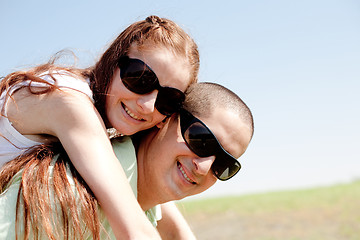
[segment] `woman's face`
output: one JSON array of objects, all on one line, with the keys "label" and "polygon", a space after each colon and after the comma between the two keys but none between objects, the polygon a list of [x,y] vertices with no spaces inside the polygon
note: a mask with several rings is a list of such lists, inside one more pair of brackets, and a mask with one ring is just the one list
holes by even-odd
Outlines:
[{"label": "woman's face", "polygon": [[[106,124],[110,127],[114,127],[121,133],[125,135],[131,135],[142,130],[149,129],[162,121],[165,117],[155,107],[155,103],[158,93],[158,89],[143,95],[137,94],[127,89],[124,85],[120,77],[120,69],[116,68],[113,75],[106,100],[106,105],[105,107],[108,121]],[[190,83],[190,66],[186,59],[175,55],[165,47],[154,47],[150,44],[142,47],[140,51],[135,44],[130,49],[128,56],[130,58],[139,59],[145,63],[153,70],[157,77],[161,86],[176,88],[184,92]]]}]

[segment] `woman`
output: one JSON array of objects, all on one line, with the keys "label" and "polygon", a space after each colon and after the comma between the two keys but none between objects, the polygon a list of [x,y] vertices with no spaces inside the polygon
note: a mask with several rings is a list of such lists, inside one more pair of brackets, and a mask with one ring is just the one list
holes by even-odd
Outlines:
[{"label": "woman", "polygon": [[[240,98],[227,89],[217,84],[202,83],[194,85],[190,90],[184,106],[188,111],[181,110],[179,119],[175,114],[167,120],[159,130],[154,130],[140,138],[134,139],[137,144],[136,152],[129,137],[113,140],[114,150],[126,170],[130,182],[134,183],[133,191],[138,192],[140,205],[146,210],[151,209],[157,204],[161,204],[176,200],[205,191],[215,183],[216,179],[225,181],[233,177],[242,167],[236,159],[244,153],[252,137],[253,131],[253,119],[250,111]],[[94,239],[106,239],[107,233],[111,234],[106,221],[97,210],[97,203],[72,166],[66,166],[67,159],[63,152],[54,157],[53,152],[61,152],[61,148],[39,149],[8,163],[2,171],[0,179],[0,188],[5,191],[0,196],[0,238],[12,237],[10,231],[14,231],[15,215],[17,216],[18,233],[20,237],[29,236],[34,240],[37,235],[52,239],[87,239],[91,233]],[[168,239],[192,239],[193,236],[187,225],[182,223],[181,215],[171,216],[165,215],[166,219],[160,220],[159,231]],[[149,220],[153,220],[150,212]],[[14,206],[17,198],[18,205]],[[210,125],[213,132],[208,129]],[[100,228],[101,223],[104,229]]]},{"label": "woman", "polygon": [[63,68],[55,66],[53,62],[29,70],[10,74],[3,79],[0,85],[1,101],[0,138],[0,163],[3,164],[35,146],[60,141],[72,163],[94,193],[114,230],[115,236],[133,238],[160,238],[146,219],[131,190],[121,166],[117,160],[110,143],[106,129],[115,129],[115,135],[129,135],[152,127],[161,122],[166,116],[176,112],[184,98],[183,93],[190,83],[197,81],[199,58],[196,44],[180,27],[171,21],[150,15],[146,20],[134,23],[119,35],[94,66],[88,69]]}]

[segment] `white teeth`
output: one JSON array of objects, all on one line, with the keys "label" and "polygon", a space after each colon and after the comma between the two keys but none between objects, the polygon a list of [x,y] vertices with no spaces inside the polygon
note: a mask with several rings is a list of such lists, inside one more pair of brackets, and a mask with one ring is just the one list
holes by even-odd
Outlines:
[{"label": "white teeth", "polygon": [[183,175],[186,180],[191,183],[194,184],[193,180],[192,182],[191,180],[186,174],[182,167],[183,166],[179,166],[179,168]]},{"label": "white teeth", "polygon": [[142,120],[142,118],[137,117],[134,113],[130,112],[130,111],[125,105],[124,108],[127,114],[133,118],[137,120]]}]

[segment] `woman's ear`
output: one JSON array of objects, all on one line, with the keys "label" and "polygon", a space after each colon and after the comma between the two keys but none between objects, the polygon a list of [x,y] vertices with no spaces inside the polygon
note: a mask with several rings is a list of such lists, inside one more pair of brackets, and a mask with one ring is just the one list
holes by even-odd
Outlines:
[{"label": "woman's ear", "polygon": [[163,128],[163,127],[168,121],[171,117],[172,116],[168,116],[164,118],[161,122],[156,125],[156,127],[160,128],[159,129]]}]

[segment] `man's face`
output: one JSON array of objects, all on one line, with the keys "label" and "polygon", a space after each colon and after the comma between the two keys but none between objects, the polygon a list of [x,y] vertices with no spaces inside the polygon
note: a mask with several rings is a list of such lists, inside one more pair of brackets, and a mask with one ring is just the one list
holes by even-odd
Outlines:
[{"label": "man's face", "polygon": [[[171,118],[164,127],[159,130],[155,136],[149,140],[143,153],[144,158],[139,157],[139,195],[156,198],[158,198],[159,203],[180,199],[203,192],[214,184],[217,179],[211,170],[211,166],[215,159],[215,156],[200,158],[191,151],[186,144],[181,134],[180,125],[177,118]],[[242,155],[247,147],[251,137],[251,132],[242,122],[238,116],[232,112],[227,110],[218,109],[213,110],[211,117],[203,118],[196,116],[205,123],[215,135],[225,150],[237,158]]]}]

